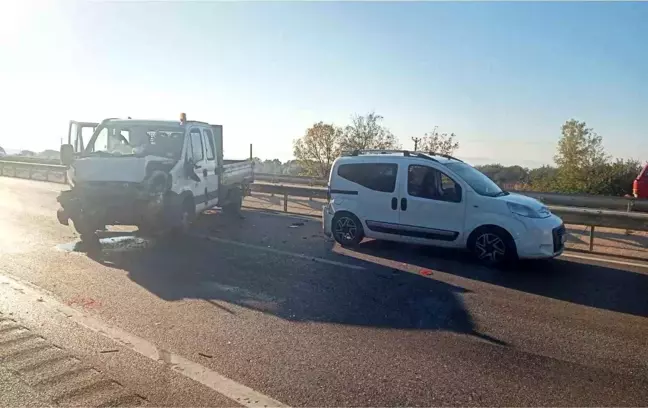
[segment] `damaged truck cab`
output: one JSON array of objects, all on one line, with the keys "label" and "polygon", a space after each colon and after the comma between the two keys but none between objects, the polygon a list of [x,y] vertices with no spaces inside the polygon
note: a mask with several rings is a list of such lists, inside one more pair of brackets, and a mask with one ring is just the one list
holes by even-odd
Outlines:
[{"label": "damaged truck cab", "polygon": [[[164,121],[121,119],[107,119],[98,124],[80,123],[85,126],[94,126],[94,131],[88,141],[83,139],[79,126],[75,136],[71,123],[68,144],[61,147],[61,161],[68,166],[67,177],[71,189],[61,193],[57,200],[61,206],[57,214],[60,223],[68,226],[70,219],[82,240],[96,239],[96,231],[105,229],[107,225],[136,225],[142,233],[158,234],[172,231],[185,232],[195,217],[203,211],[218,206],[226,213],[238,213],[244,196],[249,192],[249,185],[254,181],[252,160],[223,160],[223,126],[188,120],[183,113],[180,121]],[[76,137],[72,146],[72,136]]]}]

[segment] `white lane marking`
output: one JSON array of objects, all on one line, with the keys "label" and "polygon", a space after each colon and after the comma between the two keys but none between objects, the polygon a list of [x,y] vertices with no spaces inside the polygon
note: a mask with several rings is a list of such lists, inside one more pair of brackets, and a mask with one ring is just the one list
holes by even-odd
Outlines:
[{"label": "white lane marking", "polygon": [[142,338],[111,325],[60,302],[55,297],[45,290],[15,277],[0,274],[0,284],[9,286],[20,291],[32,301],[38,301],[41,306],[61,313],[73,321],[118,343],[152,360],[166,364],[173,370],[185,376],[206,386],[232,400],[246,407],[286,407],[286,405],[222,375],[188,359],[158,347],[154,344]]},{"label": "white lane marking", "polygon": [[600,262],[605,263],[619,264],[620,265],[637,267],[644,268],[648,268],[648,264],[643,264],[625,261],[612,259],[593,257],[585,255],[579,255],[571,253],[563,253],[562,256],[564,257],[568,257],[580,259]]},{"label": "white lane marking", "polygon": [[276,249],[271,247],[267,247],[240,242],[226,239],[203,235],[193,235],[199,238],[205,239],[226,244],[234,245],[249,249],[259,250],[306,260],[342,267],[355,270],[365,270],[365,268],[361,266],[353,265],[312,256]]}]

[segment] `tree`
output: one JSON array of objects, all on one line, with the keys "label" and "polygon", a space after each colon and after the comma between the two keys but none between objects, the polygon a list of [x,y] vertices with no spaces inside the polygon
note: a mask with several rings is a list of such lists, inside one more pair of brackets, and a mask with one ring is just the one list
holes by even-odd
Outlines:
[{"label": "tree", "polygon": [[587,128],[586,123],[571,119],[562,126],[562,135],[558,143],[557,153],[554,159],[559,168],[556,181],[558,189],[565,192],[581,192],[589,190],[588,186],[592,181],[592,173],[595,168],[605,165],[609,159],[604,150],[601,136],[595,133],[593,129]]},{"label": "tree", "polygon": [[340,152],[339,148],[342,135],[342,129],[331,124],[326,124],[322,122],[318,122],[306,131],[306,134],[293,142],[293,153],[299,164],[302,174],[317,177],[327,177],[333,162],[338,156]]},{"label": "tree", "polygon": [[529,178],[529,170],[517,165],[511,166],[503,166],[500,164],[490,164],[488,165],[476,166],[476,168],[501,186],[513,186],[527,183]]},{"label": "tree", "polygon": [[436,126],[431,133],[425,133],[421,141],[421,150],[427,152],[432,152],[441,154],[452,155],[459,147],[459,143],[455,139],[456,135],[453,133],[449,134],[445,133],[439,134]]},{"label": "tree", "polygon": [[400,146],[395,137],[386,127],[381,124],[383,117],[373,112],[364,116],[356,115],[352,117],[352,123],[345,128],[340,141],[340,147],[342,151],[348,151],[370,149],[398,149]]},{"label": "tree", "polygon": [[58,158],[60,157],[60,153],[58,151],[50,149],[46,149],[38,154],[39,157],[46,158]]},{"label": "tree", "polygon": [[562,136],[558,143],[558,151],[554,158],[556,164],[560,167],[576,169],[582,169],[606,163],[609,157],[605,153],[602,143],[602,137],[594,132],[594,130],[586,127],[586,123],[571,119],[566,122],[562,127]]},{"label": "tree", "polygon": [[555,181],[559,170],[555,167],[546,165],[541,167],[530,170],[528,178],[529,180],[530,188],[535,191],[554,191]]}]

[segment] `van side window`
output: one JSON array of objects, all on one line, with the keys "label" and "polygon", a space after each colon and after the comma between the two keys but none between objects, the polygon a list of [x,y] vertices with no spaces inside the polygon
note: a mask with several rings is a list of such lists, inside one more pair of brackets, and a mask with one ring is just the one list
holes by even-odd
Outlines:
[{"label": "van side window", "polygon": [[371,163],[359,163],[355,164],[343,164],[338,167],[337,173],[340,177],[363,186],[372,190],[391,193],[395,190],[398,166],[397,164]]},{"label": "van side window", "polygon": [[461,202],[461,186],[448,176],[440,171],[431,167],[418,165],[410,165],[408,169],[408,194],[411,196],[435,200],[453,202]]}]

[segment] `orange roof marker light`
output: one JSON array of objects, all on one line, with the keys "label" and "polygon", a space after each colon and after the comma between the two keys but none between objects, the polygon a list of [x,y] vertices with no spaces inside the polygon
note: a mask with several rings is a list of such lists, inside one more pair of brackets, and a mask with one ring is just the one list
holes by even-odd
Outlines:
[{"label": "orange roof marker light", "polygon": [[180,120],[181,124],[185,124],[187,120],[186,117],[186,113],[181,113],[180,116]]}]

